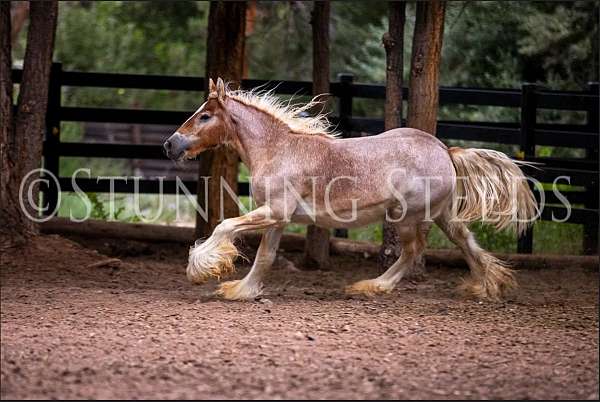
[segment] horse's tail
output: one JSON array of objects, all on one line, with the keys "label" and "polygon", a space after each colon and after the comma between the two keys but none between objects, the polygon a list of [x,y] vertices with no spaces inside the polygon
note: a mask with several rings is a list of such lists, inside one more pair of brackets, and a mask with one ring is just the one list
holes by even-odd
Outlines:
[{"label": "horse's tail", "polygon": [[492,224],[499,230],[507,228],[514,229],[519,234],[525,231],[535,218],[538,212],[536,200],[518,164],[526,164],[511,160],[506,154],[494,150],[451,147],[449,153],[455,167],[457,176],[457,188],[454,205],[456,218],[468,222],[484,219]]}]

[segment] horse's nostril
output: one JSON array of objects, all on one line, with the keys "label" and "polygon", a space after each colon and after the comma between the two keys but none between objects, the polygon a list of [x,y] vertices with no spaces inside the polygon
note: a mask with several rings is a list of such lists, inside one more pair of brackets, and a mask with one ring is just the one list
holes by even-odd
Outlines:
[{"label": "horse's nostril", "polygon": [[166,149],[167,151],[171,149],[172,145],[170,141],[168,139],[164,144],[165,151]]}]

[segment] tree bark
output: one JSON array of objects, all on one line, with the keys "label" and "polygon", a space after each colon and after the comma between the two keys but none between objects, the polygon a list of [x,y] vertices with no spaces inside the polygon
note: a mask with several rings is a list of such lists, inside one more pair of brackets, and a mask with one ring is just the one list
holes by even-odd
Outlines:
[{"label": "tree bark", "polygon": [[[256,16],[257,0],[249,0],[247,3],[245,29],[245,35],[246,39],[251,36],[254,31]],[[244,69],[242,78],[243,77],[244,79],[248,78],[249,65],[248,60],[248,55],[252,53],[252,49],[248,49],[248,43],[245,47],[244,64],[243,69]]]},{"label": "tree bark", "polygon": [[[0,121],[2,156],[2,172],[4,178],[5,149],[8,145],[8,141],[12,138],[13,123],[13,109],[12,105],[13,85],[11,74],[12,63],[10,34],[11,30],[10,2],[0,2],[0,61],[1,65],[0,74],[0,110],[3,117]],[[3,185],[6,180],[2,180]]]},{"label": "tree bark", "polygon": [[417,2],[416,17],[413,39],[408,106],[407,126],[420,129],[435,136],[436,130],[439,95],[439,73],[446,3],[442,1],[434,0],[426,2]]},{"label": "tree bark", "polygon": [[[406,2],[389,2],[389,24],[388,31],[384,34],[382,39],[386,54],[386,93],[384,119],[385,131],[402,126],[402,103],[403,71],[404,31]],[[384,220],[383,227],[383,239],[378,258],[379,265],[382,270],[386,269],[390,266],[399,258],[401,251],[401,245],[394,225]]]},{"label": "tree bark", "polygon": [[[237,88],[241,83],[244,70],[245,29],[246,19],[246,2],[213,1],[210,5],[208,24],[208,29],[205,91],[208,96],[208,78],[215,79],[219,77],[228,82],[230,88]],[[235,201],[223,190],[223,207],[221,212],[221,177],[237,195],[238,165],[239,157],[235,151],[222,147],[215,150],[202,153],[199,171],[199,186],[198,197],[200,205],[204,205],[205,198],[203,177],[210,177],[208,189],[208,222],[205,222],[198,213],[196,221],[196,233],[198,237],[208,237],[221,220],[239,215],[239,209]]]},{"label": "tree bark", "polygon": [[[2,154],[2,194],[3,208],[0,220],[3,230],[11,235],[14,241],[19,242],[19,239],[38,232],[37,224],[26,217],[19,204],[19,192],[21,181],[31,171],[40,167],[41,161],[50,74],[58,9],[57,1],[32,2],[30,6],[30,23],[27,39],[27,44],[16,114],[8,113],[2,124],[3,149]],[[10,23],[6,22],[6,8],[2,2],[2,30],[7,32],[2,32],[2,110],[4,115],[6,108],[12,108],[12,83],[10,79],[11,64],[10,47]],[[33,207],[25,203],[29,214],[33,216],[37,213]],[[33,200],[39,199],[38,189],[36,185],[33,192]],[[30,180],[36,179],[38,175],[31,175]]]},{"label": "tree bark", "polygon": [[[417,128],[433,135],[436,133],[439,98],[439,70],[440,66],[446,4],[442,1],[434,0],[426,2],[417,2],[415,25],[413,39],[409,90],[407,127]],[[408,274],[414,277],[418,277],[423,275],[425,271],[425,262],[422,257]]]},{"label": "tree bark", "polygon": [[14,45],[23,26],[29,14],[29,7],[30,9],[29,1],[14,1],[8,3],[13,5],[12,6],[10,18],[11,22],[11,43]]},{"label": "tree bark", "polygon": [[[330,1],[315,1],[311,19],[313,43],[313,95],[329,93],[330,85],[329,36],[330,6]],[[309,225],[307,229],[304,257],[304,267],[309,268],[314,268],[325,269],[329,268],[330,262],[329,256],[330,254],[329,242],[330,233],[329,229],[319,227],[315,225]],[[328,103],[328,99],[323,100]],[[320,112],[320,110],[314,112]]]},{"label": "tree bark", "polygon": [[12,183],[13,178],[16,174],[14,160],[9,151],[13,151],[14,143],[13,134],[14,130],[13,109],[13,84],[11,74],[12,63],[11,50],[11,16],[10,12],[11,2],[0,2],[0,9],[0,77],[0,113],[2,117],[0,121],[0,144],[1,176],[0,183],[1,189],[0,230],[5,231],[18,227],[20,215],[18,196],[15,200],[16,192]]}]

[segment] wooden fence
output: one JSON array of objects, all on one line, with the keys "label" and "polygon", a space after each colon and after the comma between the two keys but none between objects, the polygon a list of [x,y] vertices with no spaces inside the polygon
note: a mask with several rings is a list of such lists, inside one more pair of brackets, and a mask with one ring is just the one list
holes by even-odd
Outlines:
[{"label": "wooden fence", "polygon": [[[510,144],[518,146],[519,150],[515,158],[544,163],[543,170],[526,170],[528,174],[545,183],[551,183],[559,176],[570,177],[570,184],[583,190],[563,192],[574,207],[567,223],[584,224],[584,249],[586,253],[598,253],[598,218],[599,190],[598,186],[599,108],[599,83],[591,83],[584,92],[553,91],[531,84],[524,84],[521,89],[440,88],[440,105],[454,104],[519,108],[521,117],[520,123],[492,122],[438,121],[438,138],[477,141],[495,144]],[[122,109],[61,106],[61,95],[63,86],[79,87],[128,88],[203,92],[205,78],[195,77],[123,74],[63,71],[60,63],[54,63],[51,71],[46,134],[44,144],[44,167],[58,177],[61,191],[74,191],[70,178],[59,177],[59,158],[64,157],[86,157],[140,159],[165,159],[162,149],[159,145],[60,142],[61,121],[179,125],[193,112]],[[383,131],[383,119],[353,116],[353,100],[358,98],[385,99],[385,86],[353,83],[353,75],[340,74],[337,82],[332,82],[330,92],[338,101],[338,116],[331,118],[345,137],[375,134]],[[275,82],[260,80],[244,80],[242,85],[245,89],[260,86],[273,89],[276,94],[305,95],[312,93],[312,82],[296,81]],[[544,124],[535,122],[540,109],[580,111],[586,114],[586,124]],[[145,178],[138,181],[139,191],[143,193],[160,193],[176,194],[176,179],[162,180]],[[580,158],[556,158],[536,156],[536,146],[575,148],[585,150],[585,156]],[[542,214],[543,221],[566,216],[566,209],[552,191],[548,190],[545,195],[547,205]],[[85,192],[109,192],[111,183],[93,178],[80,178],[76,184]],[[43,189],[44,200],[49,204],[49,212],[55,209],[58,197],[57,188],[51,185]],[[531,230],[518,240],[518,252],[532,253],[533,234]],[[135,182],[131,181],[114,181],[114,192],[133,193]],[[196,182],[188,180],[182,182],[192,194],[196,192]],[[239,183],[240,195],[249,195],[249,183]],[[14,83],[20,82],[22,71],[14,69],[13,74]],[[404,88],[404,95],[406,100],[408,91]]]}]

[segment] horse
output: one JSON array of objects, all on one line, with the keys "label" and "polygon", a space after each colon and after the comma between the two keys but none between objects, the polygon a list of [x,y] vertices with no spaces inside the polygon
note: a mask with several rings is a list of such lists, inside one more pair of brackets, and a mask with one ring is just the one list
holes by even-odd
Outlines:
[{"label": "horse", "polygon": [[263,278],[273,263],[284,228],[290,222],[315,225],[325,228],[353,228],[388,219],[397,231],[401,246],[401,255],[384,273],[373,279],[362,280],[346,287],[346,293],[371,296],[392,291],[406,272],[420,260],[427,243],[426,235],[434,222],[462,252],[470,270],[470,276],[464,280],[461,289],[480,299],[498,300],[517,285],[514,272],[508,265],[479,246],[467,224],[485,218],[498,230],[511,229],[522,234],[536,217],[536,201],[517,162],[500,152],[486,149],[448,147],[433,135],[413,128],[396,128],[374,136],[341,139],[336,134],[324,114],[308,114],[319,102],[315,99],[303,105],[285,103],[268,91],[230,90],[220,77],[216,84],[209,79],[209,94],[205,103],[169,137],[163,145],[168,157],[175,161],[191,159],[205,150],[220,146],[232,147],[251,171],[251,194],[257,207],[243,216],[222,220],[207,240],[198,241],[190,249],[186,274],[191,283],[202,283],[213,277],[220,278],[234,270],[234,261],[239,254],[234,242],[246,230],[264,230],[252,268],[243,279],[220,283],[214,294],[230,300],[252,300],[263,293]]}]

